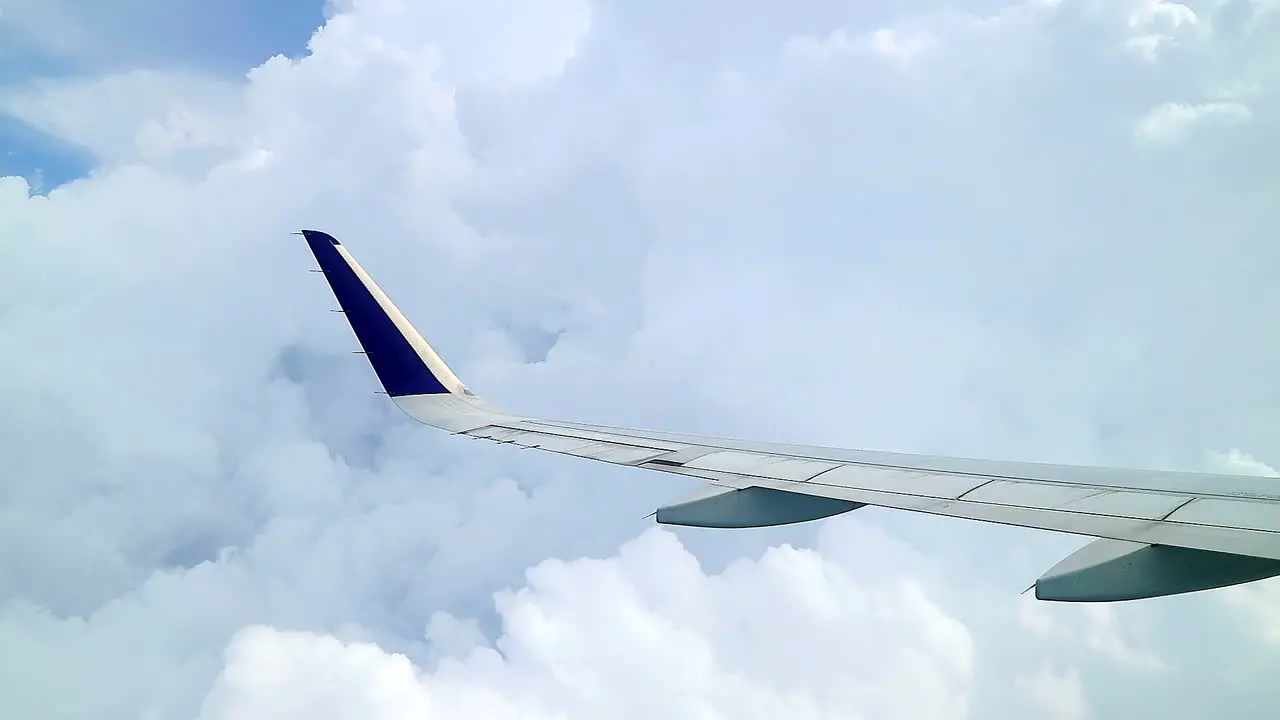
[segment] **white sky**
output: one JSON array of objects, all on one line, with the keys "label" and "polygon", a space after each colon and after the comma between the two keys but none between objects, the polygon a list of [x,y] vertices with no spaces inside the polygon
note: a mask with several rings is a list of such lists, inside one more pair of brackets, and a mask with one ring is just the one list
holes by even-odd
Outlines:
[{"label": "white sky", "polygon": [[967,11],[921,2],[887,6],[819,2],[793,13],[765,0],[677,3],[353,0],[337,4],[304,58],[276,58],[238,79],[161,69],[49,81],[0,91],[0,110],[94,154],[94,174],[38,197],[17,177],[0,185],[0,648],[0,717],[122,719],[903,718],[1270,717],[1279,700],[1280,584],[1110,607],[1040,605],[1017,594],[1081,540],[866,509],[822,524],[757,532],[672,532],[651,528],[642,515],[694,488],[678,479],[461,441],[409,423],[386,406],[293,229],[319,226],[340,236],[474,390],[511,409],[569,419],[846,446],[1087,463],[1265,472],[1280,456],[1280,348],[1271,329],[1280,306],[1276,141],[1279,8],[1267,3],[1037,2]]}]

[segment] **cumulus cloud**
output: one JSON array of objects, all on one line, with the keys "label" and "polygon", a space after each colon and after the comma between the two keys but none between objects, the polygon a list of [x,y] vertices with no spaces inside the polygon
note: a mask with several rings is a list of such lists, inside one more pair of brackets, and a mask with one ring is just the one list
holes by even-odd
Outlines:
[{"label": "cumulus cloud", "polygon": [[[1178,13],[1043,1],[962,14],[921,5],[853,9],[829,2],[784,15],[775,3],[468,3],[335,2],[304,57],[276,57],[240,77],[207,78],[164,69],[50,81],[0,92],[4,111],[96,154],[92,175],[34,198],[22,179],[0,180],[0,340],[10,361],[0,381],[0,493],[0,716],[152,719],[295,710],[271,705],[272,687],[297,689],[299,701],[370,714],[447,701],[493,713],[529,697],[572,714],[626,699],[624,689],[684,687],[690,706],[735,709],[723,688],[755,682],[760,700],[821,711],[868,677],[888,688],[857,699],[868,716],[1025,716],[1048,696],[1084,688],[1097,716],[1123,715],[1136,691],[1164,699],[1166,717],[1209,707],[1241,717],[1275,702],[1268,682],[1213,689],[1267,663],[1247,609],[1214,593],[1100,611],[1038,606],[1025,633],[1017,593],[1079,541],[1045,534],[865,510],[823,525],[745,533],[649,534],[619,553],[653,507],[691,489],[684,480],[473,444],[410,425],[387,408],[292,230],[311,225],[339,234],[475,390],[513,409],[582,420],[841,445],[1033,459],[1200,468],[1211,451],[1239,447],[1274,463],[1276,345],[1265,332],[1280,300],[1272,276],[1274,163],[1266,163],[1277,79],[1265,8],[1196,10],[1194,24]],[[1234,93],[1246,87],[1252,121],[1223,132],[1189,132],[1164,154],[1134,148],[1132,129],[1153,107]],[[1124,49],[1150,31],[1178,36],[1176,50],[1145,61]],[[703,653],[695,674],[674,674],[664,637]],[[553,677],[560,661],[599,678],[601,693]],[[909,678],[929,678],[935,694],[903,690]],[[836,656],[810,679],[793,673]]]},{"label": "cumulus cloud", "polygon": [[1248,453],[1234,448],[1224,453],[1215,453],[1211,455],[1213,465],[1217,471],[1230,474],[1253,475],[1268,477],[1280,477],[1280,473],[1271,466]]},{"label": "cumulus cloud", "polygon": [[649,531],[608,560],[547,561],[528,571],[528,587],[496,596],[503,630],[493,646],[481,644],[426,671],[373,645],[306,633],[283,633],[259,626],[238,633],[227,653],[226,666],[204,704],[201,720],[269,718],[641,718],[645,717],[806,718],[967,718],[973,646],[965,626],[929,600],[910,578],[871,586],[846,567],[810,551],[783,546],[709,576],[669,532]]},{"label": "cumulus cloud", "polygon": [[1210,123],[1217,123],[1228,127],[1249,121],[1252,115],[1248,107],[1240,103],[1230,102],[1210,102],[1196,104],[1166,103],[1152,109],[1139,122],[1136,131],[1139,140],[1158,146],[1169,146],[1185,141],[1197,126]]},{"label": "cumulus cloud", "polygon": [[1085,720],[1092,716],[1078,670],[1070,668],[1060,672],[1045,666],[1022,682],[1023,689],[1032,699],[1038,711],[1038,717],[1054,720]]},{"label": "cumulus cloud", "polygon": [[0,106],[6,113],[38,129],[91,151],[100,161],[115,164],[139,160],[152,165],[194,153],[216,151],[226,145],[230,131],[224,113],[238,101],[240,89],[227,80],[188,73],[135,70],[105,77],[41,83],[38,91],[0,93]]}]

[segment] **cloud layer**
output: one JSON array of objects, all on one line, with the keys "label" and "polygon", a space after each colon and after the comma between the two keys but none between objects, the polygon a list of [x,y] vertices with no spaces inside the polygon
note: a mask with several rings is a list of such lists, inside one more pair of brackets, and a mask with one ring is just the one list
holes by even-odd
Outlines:
[{"label": "cloud layer", "polygon": [[676,693],[663,714],[862,711],[868,717],[1119,716],[1162,696],[1170,717],[1194,717],[1207,706],[1248,718],[1275,701],[1267,684],[1241,681],[1274,670],[1273,647],[1246,632],[1268,606],[1213,594],[1120,608],[1051,608],[1021,603],[1015,594],[1077,544],[1073,539],[867,510],[818,526],[749,533],[643,533],[650,509],[693,488],[681,480],[473,445],[407,424],[374,396],[374,381],[291,230],[310,225],[339,234],[474,389],[511,408],[565,418],[827,444],[1052,460],[1198,468],[1233,448],[1274,459],[1278,348],[1266,331],[1277,307],[1270,123],[1276,111],[1274,12],[1263,7],[1033,2],[966,14],[914,5],[876,11],[823,3],[784,14],[772,3],[473,2],[463,5],[366,0],[337,4],[301,59],[276,57],[239,79],[155,69],[0,90],[0,110],[95,154],[93,174],[38,197],[19,178],[0,179],[0,345],[9,361],[0,383],[0,645],[0,715],[63,718],[248,718],[272,716],[390,717],[427,708],[445,718],[562,711],[571,717],[626,716],[662,692]]},{"label": "cloud layer", "polygon": [[[203,707],[202,720],[333,717],[566,718],[722,717],[745,718],[966,718],[972,668],[972,643],[964,626],[931,602],[911,579],[869,587],[846,568],[811,551],[783,547],[770,550],[757,561],[738,562],[719,575],[708,576],[670,533],[654,530],[626,545],[610,560],[546,561],[528,572],[528,587],[496,597],[504,631],[494,648],[454,646],[455,655],[427,673],[371,644],[342,642],[332,637],[251,627],[237,635],[227,653],[227,665]],[[461,625],[451,617],[436,617],[431,626],[456,636]]]}]

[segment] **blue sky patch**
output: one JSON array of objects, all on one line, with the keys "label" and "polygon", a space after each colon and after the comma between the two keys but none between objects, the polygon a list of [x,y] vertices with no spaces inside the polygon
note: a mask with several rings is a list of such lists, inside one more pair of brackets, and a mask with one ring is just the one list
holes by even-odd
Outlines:
[{"label": "blue sky patch", "polygon": [[[0,25],[0,91],[21,87],[40,79],[97,75],[140,68],[180,68],[224,75],[241,75],[276,54],[295,56],[303,54],[310,36],[324,23],[324,0],[275,0],[268,4],[253,0],[225,0],[215,3],[202,0],[162,0],[152,3],[107,4],[92,0],[62,0],[55,15],[63,27],[50,27],[46,20],[16,12],[8,14]],[[0,113],[0,176],[24,176],[38,193],[86,175],[93,166],[93,157],[84,151]]]},{"label": "blue sky patch", "polygon": [[93,166],[93,157],[84,150],[34,129],[18,120],[0,114],[0,177],[11,176],[24,177],[32,187],[33,192],[39,194],[72,180],[85,176]]}]

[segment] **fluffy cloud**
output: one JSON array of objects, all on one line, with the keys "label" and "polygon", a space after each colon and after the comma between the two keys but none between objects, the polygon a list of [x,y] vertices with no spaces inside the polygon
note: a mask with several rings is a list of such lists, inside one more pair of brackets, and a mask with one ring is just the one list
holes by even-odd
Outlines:
[{"label": "fluffy cloud", "polygon": [[1165,147],[1185,141],[1196,126],[1215,122],[1228,128],[1251,120],[1251,112],[1247,106],[1237,102],[1209,102],[1191,105],[1178,103],[1167,103],[1154,108],[1143,117],[1136,129],[1138,140]]},{"label": "fluffy cloud", "polygon": [[1089,717],[1091,712],[1084,694],[1084,690],[1078,670],[1071,668],[1060,673],[1048,667],[1045,667],[1023,680],[1022,687],[1035,703],[1040,717],[1056,720],[1084,720]]},{"label": "fluffy cloud", "polygon": [[[839,563],[788,546],[772,549],[757,561],[737,562],[721,574],[708,576],[669,532],[649,531],[608,560],[546,561],[528,572],[528,587],[496,597],[503,630],[495,645],[466,649],[427,673],[373,645],[306,633],[285,633],[258,627],[239,632],[227,653],[227,665],[204,705],[201,720],[272,718],[640,718],[644,717],[823,718],[966,718],[973,649],[965,627],[929,600],[909,578],[870,587]],[[456,621],[436,618],[436,625],[456,625]]]},{"label": "fluffy cloud", "polygon": [[[528,697],[570,713],[601,709],[612,687],[682,688],[690,708],[721,708],[731,683],[820,712],[855,675],[885,687],[853,704],[871,716],[1019,717],[1056,702],[1063,714],[1125,715],[1140,696],[1164,698],[1166,717],[1211,708],[1243,718],[1274,702],[1269,685],[1238,680],[1275,666],[1273,650],[1246,631],[1255,616],[1223,592],[1104,610],[1024,605],[1015,594],[1078,542],[1061,537],[867,510],[817,526],[746,533],[684,533],[643,535],[644,513],[690,488],[684,481],[469,443],[408,425],[374,396],[372,379],[291,230],[316,225],[340,234],[474,389],[513,409],[595,421],[855,446],[1087,462],[1204,468],[1228,447],[1276,458],[1276,345],[1265,331],[1280,302],[1271,274],[1274,170],[1265,129],[1276,110],[1272,10],[1033,2],[972,14],[893,6],[893,11],[828,4],[782,14],[773,3],[454,3],[367,1],[338,4],[303,58],[276,57],[241,78],[198,78],[160,68],[0,91],[4,111],[96,154],[93,175],[34,198],[19,178],[0,181],[0,340],[10,360],[0,381],[0,492],[0,715],[19,717],[162,718],[284,712],[269,691],[292,687],[302,707],[367,714],[445,701],[489,713]],[[1217,103],[1243,107],[1252,122],[1186,131],[1161,154],[1133,142],[1151,112]],[[702,653],[702,664],[672,670],[667,636]],[[562,664],[596,673],[604,696],[555,674]],[[733,634],[718,622],[773,613],[776,623]],[[840,662],[804,678],[786,674],[838,651]],[[931,678],[933,693],[896,691],[912,678]],[[1160,53],[1129,52],[1158,33]],[[867,542],[872,525],[897,539]],[[766,547],[817,544],[819,553]],[[773,674],[794,683],[758,689]]]}]

